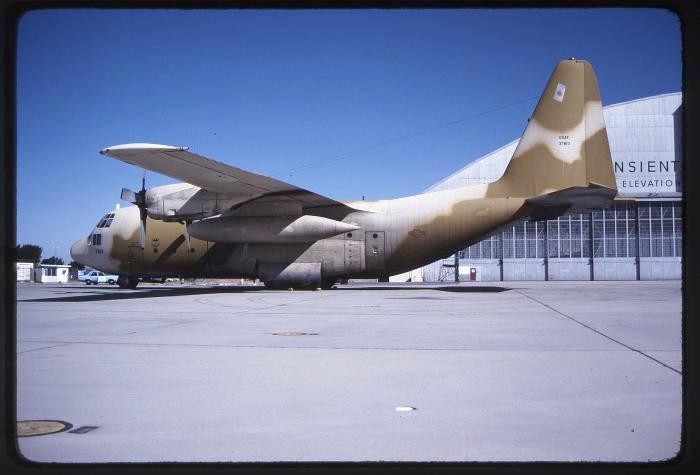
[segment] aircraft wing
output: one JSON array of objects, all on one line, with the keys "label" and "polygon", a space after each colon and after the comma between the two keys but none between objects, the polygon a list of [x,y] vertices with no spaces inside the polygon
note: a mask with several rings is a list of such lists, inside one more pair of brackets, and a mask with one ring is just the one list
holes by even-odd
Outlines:
[{"label": "aircraft wing", "polygon": [[274,196],[279,199],[287,199],[299,202],[305,208],[336,206],[345,207],[342,203],[281,181],[215,161],[188,151],[186,147],[177,147],[155,144],[136,143],[107,147],[99,152],[103,155],[180,180],[212,192],[233,194],[250,197],[246,202],[267,196]]}]

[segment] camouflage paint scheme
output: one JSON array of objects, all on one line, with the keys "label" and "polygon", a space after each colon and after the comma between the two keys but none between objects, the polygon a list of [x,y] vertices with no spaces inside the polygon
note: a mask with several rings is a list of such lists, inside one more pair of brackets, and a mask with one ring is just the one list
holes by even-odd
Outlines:
[{"label": "camouflage paint scheme", "polygon": [[[503,177],[491,183],[423,194],[390,200],[315,203],[299,207],[296,213],[325,217],[358,226],[357,230],[317,241],[301,243],[221,242],[204,241],[188,236],[184,222],[166,221],[169,217],[157,215],[162,219],[147,218],[145,243],[142,250],[139,210],[136,206],[113,210],[115,216],[111,227],[93,230],[102,234],[101,246],[88,245],[85,239],[76,242],[71,251],[73,259],[101,270],[128,276],[257,277],[269,284],[325,286],[340,278],[385,277],[411,270],[452,254],[454,250],[478,241],[522,217],[553,217],[567,211],[609,206],[617,192],[597,81],[591,65],[586,61],[570,59],[559,63],[552,74]],[[231,207],[228,213],[243,216],[264,216],[269,209],[289,209],[289,198],[269,193]],[[212,191],[184,184],[167,186],[189,196],[206,194]],[[150,194],[150,202],[165,202],[161,196]],[[295,188],[298,193],[309,193]]]}]

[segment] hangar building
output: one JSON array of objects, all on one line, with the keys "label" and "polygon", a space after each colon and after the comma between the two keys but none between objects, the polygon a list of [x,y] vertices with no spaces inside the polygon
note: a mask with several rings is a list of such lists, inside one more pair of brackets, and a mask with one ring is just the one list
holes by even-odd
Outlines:
[{"label": "hangar building", "polygon": [[[618,189],[618,196],[629,201],[615,204],[614,208],[585,213],[570,213],[553,220],[541,221],[521,221],[489,238],[458,251],[455,255],[422,268],[422,280],[430,281],[478,280],[482,281],[535,280],[645,280],[681,278],[682,239],[681,127],[682,93],[669,93],[603,107]],[[429,192],[495,181],[501,177],[518,143],[518,139],[482,157],[425,191]]]}]

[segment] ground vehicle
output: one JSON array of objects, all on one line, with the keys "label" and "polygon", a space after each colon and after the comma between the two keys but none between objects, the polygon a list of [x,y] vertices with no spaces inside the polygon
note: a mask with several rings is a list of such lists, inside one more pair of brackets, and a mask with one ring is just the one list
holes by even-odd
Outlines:
[{"label": "ground vehicle", "polygon": [[111,286],[117,282],[118,276],[104,273],[99,271],[91,271],[77,278],[81,281],[85,281],[86,285],[104,283],[109,283]]}]

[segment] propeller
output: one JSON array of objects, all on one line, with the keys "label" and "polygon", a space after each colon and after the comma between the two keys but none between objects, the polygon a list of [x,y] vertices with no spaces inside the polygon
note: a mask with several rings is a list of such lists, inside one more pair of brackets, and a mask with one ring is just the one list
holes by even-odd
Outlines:
[{"label": "propeller", "polygon": [[136,192],[126,188],[121,189],[121,199],[130,202],[139,208],[141,225],[141,229],[140,242],[142,249],[145,249],[146,231],[147,208],[145,199],[146,195],[145,181],[146,171],[144,168],[142,176],[142,186],[140,191]]},{"label": "propeller", "polygon": [[184,227],[184,231],[183,233],[185,237],[186,241],[187,250],[188,254],[192,251],[190,237],[188,227],[191,222],[192,221],[183,221]]}]

